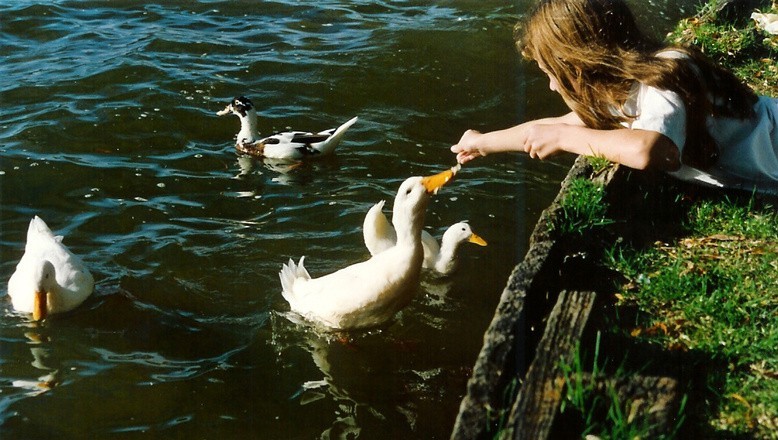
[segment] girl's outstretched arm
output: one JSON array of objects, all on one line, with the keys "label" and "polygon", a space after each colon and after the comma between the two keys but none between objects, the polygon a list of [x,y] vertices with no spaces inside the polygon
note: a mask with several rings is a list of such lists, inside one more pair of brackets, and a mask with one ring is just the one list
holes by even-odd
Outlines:
[{"label": "girl's outstretched arm", "polygon": [[573,112],[557,118],[549,118],[531,121],[506,129],[482,134],[472,130],[465,132],[458,144],[451,147],[451,151],[457,154],[457,160],[461,163],[465,163],[477,157],[499,152],[515,151],[528,153],[530,157],[542,159],[564,152],[582,155],[599,156],[635,169],[651,168],[671,171],[680,168],[679,150],[669,138],[657,132],[647,130],[631,129],[597,130],[586,127]]},{"label": "girl's outstretched arm", "polygon": [[506,129],[483,133],[473,130],[467,130],[456,145],[451,146],[451,151],[457,154],[457,161],[463,164],[475,158],[494,153],[517,151],[525,151],[523,147],[528,131],[535,125],[547,125],[566,124],[584,126],[582,122],[575,113],[571,112],[565,115],[529,121],[513,127]]},{"label": "girl's outstretched arm", "polygon": [[563,124],[537,124],[528,129],[521,149],[532,157],[542,159],[563,152],[568,152],[580,155],[598,156],[634,169],[654,169],[668,171],[676,171],[681,166],[679,150],[670,138],[658,132],[647,130],[626,128],[607,130],[599,130],[586,127]]}]

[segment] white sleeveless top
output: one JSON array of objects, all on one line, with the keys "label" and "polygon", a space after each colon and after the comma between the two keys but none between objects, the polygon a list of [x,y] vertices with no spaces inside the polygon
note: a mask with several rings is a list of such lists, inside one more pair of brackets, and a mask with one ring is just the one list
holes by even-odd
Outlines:
[{"label": "white sleeveless top", "polygon": [[[719,147],[719,160],[707,173],[683,164],[679,170],[669,173],[680,179],[714,186],[736,188],[778,194],[778,98],[760,96],[754,106],[755,118],[745,119],[708,117],[707,126],[709,132]],[[679,95],[674,92],[659,89],[641,84],[636,84],[631,96],[625,104],[623,110],[625,114],[637,116],[631,122],[624,125],[630,128],[648,130],[661,133],[673,141],[682,154],[686,141],[686,109]],[[659,54],[671,57],[686,55],[676,51]]]}]

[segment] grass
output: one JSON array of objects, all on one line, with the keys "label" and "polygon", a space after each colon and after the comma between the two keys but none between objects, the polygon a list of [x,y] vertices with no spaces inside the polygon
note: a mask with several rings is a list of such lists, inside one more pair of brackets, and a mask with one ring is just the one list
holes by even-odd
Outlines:
[{"label": "grass", "polygon": [[694,351],[702,357],[725,365],[725,370],[710,378],[711,383],[724,384],[710,389],[717,404],[698,409],[709,426],[697,428],[724,438],[733,435],[747,435],[759,438],[774,438],[778,432],[778,247],[778,214],[770,205],[757,209],[751,203],[741,204],[726,199],[722,201],[703,200],[695,204],[686,223],[687,235],[669,243],[658,243],[647,249],[614,248],[610,253],[610,265],[621,273],[627,281],[621,288],[617,297],[621,306],[636,306],[642,313],[642,318],[629,330],[632,337],[663,346],[668,350]]},{"label": "grass", "polygon": [[593,175],[598,175],[610,168],[613,164],[612,162],[603,156],[599,155],[592,155],[586,157],[593,170]]},{"label": "grass", "polygon": [[497,409],[487,408],[487,420],[496,420],[494,427],[491,423],[487,425],[486,433],[491,435],[492,440],[498,440],[509,439],[513,437],[513,432],[512,428],[508,426],[508,421],[512,407],[512,403],[515,401],[519,388],[519,384],[518,379],[513,378],[503,391],[503,406]]},{"label": "grass", "polygon": [[[639,312],[635,321],[619,323],[630,339],[659,346],[670,352],[692,353],[698,362],[722,367],[708,368],[701,387],[685,384],[697,394],[695,403],[686,408],[689,424],[684,430],[709,438],[778,438],[778,239],[778,214],[773,206],[757,206],[753,198],[744,200],[713,196],[695,201],[686,215],[681,236],[636,250],[627,244],[615,245],[607,255],[608,265],[623,275],[625,282],[617,288],[617,309],[636,308]],[[719,1],[714,0],[703,6],[697,17],[682,21],[668,39],[674,42],[695,45],[715,60],[729,68],[760,94],[778,96],[778,36],[770,36],[755,26],[748,16],[737,18],[720,16]],[[761,12],[778,13],[775,2],[762,2]]]},{"label": "grass", "polygon": [[[778,36],[771,35],[756,26],[755,22],[746,16],[733,20],[718,11],[722,0],[714,0],[703,5],[697,16],[681,21],[673,33],[667,37],[670,42],[695,46],[714,60],[733,69],[736,75],[746,82],[759,94],[778,96],[778,67],[776,61],[778,54]],[[778,3],[762,0],[761,13],[778,13]]]},{"label": "grass", "polygon": [[607,225],[613,222],[606,217],[608,206],[604,199],[604,185],[585,178],[576,178],[571,181],[567,192],[560,203],[561,214],[553,225],[554,230],[562,234],[581,234],[594,228]]},{"label": "grass", "polygon": [[[577,350],[572,362],[561,365],[565,382],[563,413],[574,413],[581,427],[581,438],[618,439],[687,437],[713,439],[748,438],[778,439],[778,239],[778,214],[774,207],[748,198],[706,194],[691,203],[682,192],[676,201],[684,217],[680,228],[673,226],[653,245],[635,247],[627,240],[620,240],[604,255],[607,268],[620,274],[613,312],[616,326],[601,328],[612,340],[627,340],[636,347],[659,347],[666,353],[682,354],[688,365],[680,366],[683,398],[675,426],[665,434],[648,434],[652,428],[646,419],[636,418],[629,401],[620,396],[614,385],[619,379],[636,375],[634,353],[624,352],[622,364],[614,368],[600,358],[599,332],[592,361]],[[694,45],[731,70],[760,94],[778,97],[778,38],[761,31],[749,17],[751,10],[738,17],[724,16],[720,0],[714,0],[702,5],[698,16],[680,22],[676,30],[667,37],[669,42]],[[587,237],[614,222],[607,217],[609,208],[604,186],[589,179],[574,179],[570,184],[552,228],[563,237]],[[611,166],[604,158],[589,157],[596,175]],[[760,12],[778,13],[776,1],[761,1]]]},{"label": "grass", "polygon": [[[635,402],[621,396],[616,387],[617,383],[631,375],[622,364],[603,381],[607,360],[600,361],[600,332],[596,336],[594,355],[591,368],[587,369],[579,345],[575,350],[571,362],[560,362],[565,385],[564,398],[560,411],[563,414],[571,410],[576,413],[584,427],[581,437],[602,439],[644,439],[669,440],[677,437],[677,431],[683,421],[682,413],[677,418],[678,422],[674,430],[668,433],[652,433],[652,425],[645,411],[641,412],[636,410]],[[679,413],[684,412],[685,400],[680,405]]]}]

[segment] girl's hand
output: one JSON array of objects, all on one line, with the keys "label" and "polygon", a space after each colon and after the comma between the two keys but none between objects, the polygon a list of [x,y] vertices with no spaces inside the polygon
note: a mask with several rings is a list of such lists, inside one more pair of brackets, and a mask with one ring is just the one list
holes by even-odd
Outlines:
[{"label": "girl's hand", "polygon": [[560,134],[565,128],[565,124],[535,124],[527,128],[523,149],[531,158],[536,158],[541,160],[559,153],[563,150],[560,145]]},{"label": "girl's hand", "polygon": [[451,147],[450,151],[457,154],[457,159],[458,163],[463,164],[475,158],[488,155],[479,144],[479,142],[483,134],[473,129],[466,131],[462,136],[457,144]]}]

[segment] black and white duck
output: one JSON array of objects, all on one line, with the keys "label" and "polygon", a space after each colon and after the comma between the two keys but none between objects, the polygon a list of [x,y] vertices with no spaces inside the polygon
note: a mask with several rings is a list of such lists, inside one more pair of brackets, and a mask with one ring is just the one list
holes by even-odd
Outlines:
[{"label": "black and white duck", "polygon": [[239,117],[242,126],[236,137],[236,149],[241,153],[260,158],[265,158],[287,160],[299,160],[324,156],[331,154],[341,141],[347,129],[357,121],[357,116],[338,127],[316,133],[299,131],[280,132],[264,138],[260,138],[257,123],[257,112],[251,100],[243,96],[234,98],[222,111],[217,112],[218,116],[233,114]]}]

